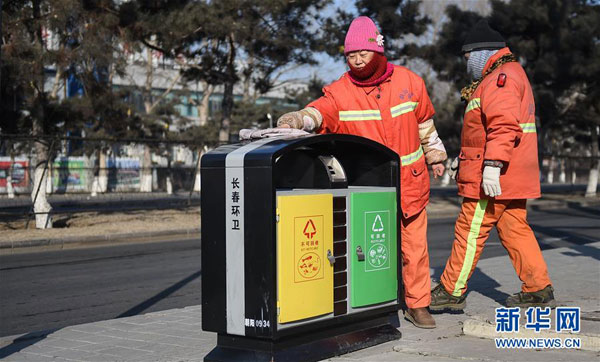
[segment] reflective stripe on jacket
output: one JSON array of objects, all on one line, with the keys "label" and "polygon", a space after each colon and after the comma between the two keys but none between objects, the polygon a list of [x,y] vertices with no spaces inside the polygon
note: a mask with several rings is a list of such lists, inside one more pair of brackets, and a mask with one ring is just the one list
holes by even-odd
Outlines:
[{"label": "reflective stripe on jacket", "polygon": [[325,95],[306,106],[318,109],[323,116],[323,123],[318,131],[322,133],[336,133],[357,135],[379,142],[399,154],[401,161],[401,204],[403,216],[410,217],[421,211],[428,203],[430,186],[428,173],[418,131],[418,124],[433,118],[434,110],[423,81],[420,77],[405,67],[394,66],[393,74],[378,86],[360,87],[352,83],[346,73],[339,79],[323,89]]},{"label": "reflective stripe on jacket", "polygon": [[[457,181],[460,196],[476,199],[485,198],[481,188],[483,160],[501,160],[505,165],[501,172],[500,181],[502,192],[496,199],[523,199],[540,197],[540,188],[534,99],[530,83],[521,65],[516,62],[510,62],[502,65],[487,76],[471,96],[465,110],[461,139],[460,165]],[[499,58],[511,52],[508,48],[503,48],[491,57],[484,68],[484,72]],[[504,86],[499,86],[498,79],[502,73],[507,77]]]}]

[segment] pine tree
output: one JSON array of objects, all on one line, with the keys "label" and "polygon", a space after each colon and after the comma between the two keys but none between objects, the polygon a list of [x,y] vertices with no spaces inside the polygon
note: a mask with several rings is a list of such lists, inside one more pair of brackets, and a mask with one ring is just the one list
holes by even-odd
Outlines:
[{"label": "pine tree", "polygon": [[[315,46],[313,29],[320,18],[319,11],[330,1],[326,0],[304,0],[291,2],[282,0],[257,1],[239,0],[224,0],[209,3],[203,11],[201,19],[202,29],[186,40],[188,45],[184,53],[186,57],[200,60],[199,64],[186,75],[189,79],[202,80],[215,85],[222,85],[224,90],[222,103],[219,138],[220,142],[227,142],[231,131],[234,102],[233,91],[235,85],[241,82],[244,89],[251,87],[256,90],[257,95],[263,94],[273,88],[278,72],[296,64],[310,64],[314,62],[313,57]],[[251,102],[251,98],[246,93],[245,100]]]},{"label": "pine tree", "polygon": [[[566,149],[579,154],[586,153],[584,149],[592,149],[591,153],[597,155],[598,149],[593,140],[598,128],[600,117],[599,96],[600,62],[600,7],[584,0],[513,0],[509,2],[491,0],[492,12],[489,19],[490,25],[504,36],[508,45],[523,66],[532,85],[536,102],[536,112],[541,153],[558,153]],[[429,62],[441,78],[453,82],[456,91],[469,82],[466,72],[466,63],[460,53],[462,44],[471,27],[482,17],[476,13],[462,10],[453,5],[447,8],[447,16],[450,20],[442,29],[439,42],[419,49],[419,54]],[[453,123],[459,125],[461,121],[459,117],[463,106],[456,101]]]},{"label": "pine tree", "polygon": [[[30,135],[36,139],[33,146],[35,150],[34,181],[32,195],[37,228],[53,227],[50,216],[51,207],[46,199],[45,188],[47,174],[44,170],[46,163],[53,158],[53,143],[48,136],[60,135],[69,130],[81,129],[90,121],[97,128],[110,129],[112,125],[118,128],[125,114],[119,99],[112,92],[104,77],[107,71],[120,71],[114,40],[118,22],[112,1],[35,0],[27,2],[5,1],[2,6],[3,26],[3,39],[1,59],[2,75],[0,129],[3,133],[10,132]],[[63,89],[65,80],[73,73],[82,81],[84,95],[77,99],[65,99],[58,94]]]},{"label": "pine tree", "polygon": [[298,104],[302,109],[311,102],[317,99],[323,95],[323,91],[322,90],[325,85],[324,81],[317,76],[318,75],[313,75],[308,82],[306,90],[302,91],[296,90],[292,90],[288,92],[288,98],[291,103]]},{"label": "pine tree", "polygon": [[[138,122],[136,129],[138,137],[150,138],[177,139],[182,138],[182,133],[187,131],[191,122],[178,112],[177,107],[185,99],[191,96],[191,91],[184,75],[194,60],[183,56],[185,40],[203,29],[203,10],[206,6],[205,2],[181,0],[170,1],[162,0],[155,1],[133,0],[121,4],[119,8],[119,24],[122,31],[120,41],[129,58],[129,72],[139,75],[138,79],[129,80],[128,92],[131,98],[141,96],[144,109],[135,109],[132,104],[129,112],[134,114]],[[139,191],[152,192],[152,152],[159,152],[166,155],[170,164],[171,149],[160,144],[144,144],[143,149],[142,168]]]}]

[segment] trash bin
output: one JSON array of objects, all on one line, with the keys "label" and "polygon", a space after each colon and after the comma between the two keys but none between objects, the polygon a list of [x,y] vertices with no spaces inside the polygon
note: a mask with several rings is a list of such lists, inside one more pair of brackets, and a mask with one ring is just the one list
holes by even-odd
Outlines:
[{"label": "trash bin", "polygon": [[352,135],[310,135],[298,137],[261,139],[257,141],[222,146],[204,155],[201,162],[202,308],[202,329],[218,333],[217,345],[204,359],[208,361],[249,360],[260,361],[319,360],[399,338],[397,312],[401,302],[400,235],[398,231],[399,179],[399,159],[396,153],[373,141]]}]

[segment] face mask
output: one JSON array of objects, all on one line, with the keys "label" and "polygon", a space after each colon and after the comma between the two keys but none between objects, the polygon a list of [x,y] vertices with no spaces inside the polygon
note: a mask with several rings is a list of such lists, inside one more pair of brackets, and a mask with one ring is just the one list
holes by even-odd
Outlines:
[{"label": "face mask", "polygon": [[467,62],[467,72],[474,80],[482,77],[483,70],[489,58],[499,50],[480,50],[471,52]]}]

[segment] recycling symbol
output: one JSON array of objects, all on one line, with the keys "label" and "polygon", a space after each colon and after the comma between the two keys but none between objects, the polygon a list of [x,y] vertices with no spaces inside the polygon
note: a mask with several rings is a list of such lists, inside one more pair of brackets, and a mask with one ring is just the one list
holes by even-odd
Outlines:
[{"label": "recycling symbol", "polygon": [[375,232],[380,232],[384,230],[383,221],[382,223],[381,216],[378,214],[377,214],[372,226],[372,231]]}]

